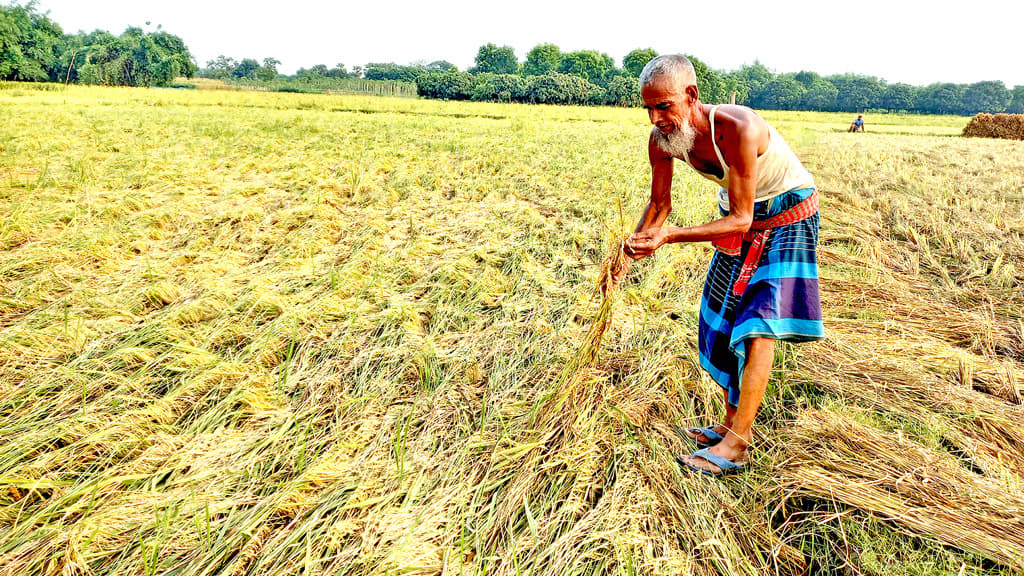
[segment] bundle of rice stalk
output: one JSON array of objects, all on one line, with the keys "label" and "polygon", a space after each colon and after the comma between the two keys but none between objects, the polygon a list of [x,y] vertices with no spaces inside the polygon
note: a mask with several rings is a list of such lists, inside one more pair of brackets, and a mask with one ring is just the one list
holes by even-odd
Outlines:
[{"label": "bundle of rice stalk", "polygon": [[929,374],[923,370],[914,358],[897,359],[876,354],[863,342],[854,343],[837,338],[815,348],[801,360],[798,373],[822,389],[863,406],[887,412],[899,418],[914,421],[927,429],[944,430],[943,439],[959,447],[975,464],[997,476],[1024,467],[1024,428],[1021,424],[1024,412],[1021,407]]},{"label": "bundle of rice stalk", "polygon": [[604,333],[611,322],[613,305],[618,291],[618,285],[614,278],[620,274],[627,263],[624,251],[625,237],[613,241],[609,253],[602,263],[599,269],[596,289],[603,295],[601,306],[591,322],[591,326],[574,359],[575,367],[582,367],[591,365],[595,359]]},{"label": "bundle of rice stalk", "polygon": [[944,544],[977,554],[1016,570],[1024,570],[1024,494],[1012,491],[963,467],[952,456],[935,452],[898,434],[884,432],[837,413],[811,410],[801,415],[791,430],[786,444],[789,458],[783,465],[780,483],[789,496],[808,496],[840,502],[883,517],[914,533],[933,538]]},{"label": "bundle of rice stalk", "polygon": [[533,428],[539,427],[540,423],[537,418],[562,413],[561,408],[571,396],[577,393],[580,386],[589,386],[586,371],[593,366],[597,358],[603,336],[612,321],[612,313],[618,290],[615,276],[626,265],[626,257],[624,253],[624,237],[611,242],[611,249],[599,268],[596,291],[602,295],[602,302],[592,319],[588,330],[576,352],[564,366],[548,387],[550,391],[534,413]]}]

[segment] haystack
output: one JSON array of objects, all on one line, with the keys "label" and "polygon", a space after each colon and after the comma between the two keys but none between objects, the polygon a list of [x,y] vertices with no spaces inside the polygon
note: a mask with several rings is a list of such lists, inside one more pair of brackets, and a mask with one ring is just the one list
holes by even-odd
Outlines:
[{"label": "haystack", "polygon": [[980,113],[972,118],[963,131],[963,137],[980,137],[1024,140],[1024,114],[994,114]]}]

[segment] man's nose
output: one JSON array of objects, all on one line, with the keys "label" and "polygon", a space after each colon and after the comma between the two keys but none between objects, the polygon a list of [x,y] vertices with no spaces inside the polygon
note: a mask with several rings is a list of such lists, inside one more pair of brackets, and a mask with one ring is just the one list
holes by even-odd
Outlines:
[{"label": "man's nose", "polygon": [[648,110],[649,114],[649,118],[651,123],[656,125],[658,122],[659,115],[657,110],[653,109]]}]

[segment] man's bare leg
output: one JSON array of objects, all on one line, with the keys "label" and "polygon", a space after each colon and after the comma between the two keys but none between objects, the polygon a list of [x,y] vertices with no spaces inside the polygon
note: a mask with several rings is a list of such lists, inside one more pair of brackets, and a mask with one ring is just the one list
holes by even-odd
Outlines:
[{"label": "man's bare leg", "polygon": [[[766,338],[752,338],[747,341],[747,355],[738,405],[732,412],[731,423],[729,417],[730,407],[726,401],[728,432],[722,441],[709,449],[711,453],[737,463],[745,462],[746,458],[746,450],[751,441],[752,433],[752,425],[763,398],[771,372],[774,356],[774,339]],[[684,456],[683,460],[696,467],[718,473],[721,469],[701,458],[692,458]]]},{"label": "man's bare leg", "polygon": [[[723,400],[726,412],[724,422],[713,427],[714,431],[724,437],[733,426],[733,419],[737,409],[729,403],[729,393],[727,389],[723,389]],[[709,443],[710,439],[700,432],[693,432],[688,429],[682,431],[690,438],[704,444]]]}]

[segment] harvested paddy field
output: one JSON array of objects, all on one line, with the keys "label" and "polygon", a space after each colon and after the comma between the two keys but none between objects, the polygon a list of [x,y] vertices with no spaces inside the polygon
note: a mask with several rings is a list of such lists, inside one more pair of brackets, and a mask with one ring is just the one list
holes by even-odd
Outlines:
[{"label": "harvested paddy field", "polygon": [[[827,341],[777,348],[776,370],[755,426],[756,450],[750,470],[719,483],[682,472],[672,454],[693,450],[673,429],[720,418],[720,391],[696,362],[696,317],[710,246],[673,244],[639,265],[605,307],[595,285],[612,242],[633,225],[648,196],[647,120],[643,110],[458,103],[362,97],[91,88],[45,91],[5,83],[0,96],[0,575],[530,574],[1016,574],[1024,567],[1024,143],[957,138],[966,118],[879,117],[879,133],[847,134],[849,115],[768,113],[818,180],[822,207],[820,259]],[[687,170],[675,170],[673,223],[705,222],[715,214],[714,189]],[[612,315],[601,340],[590,322]]]}]

